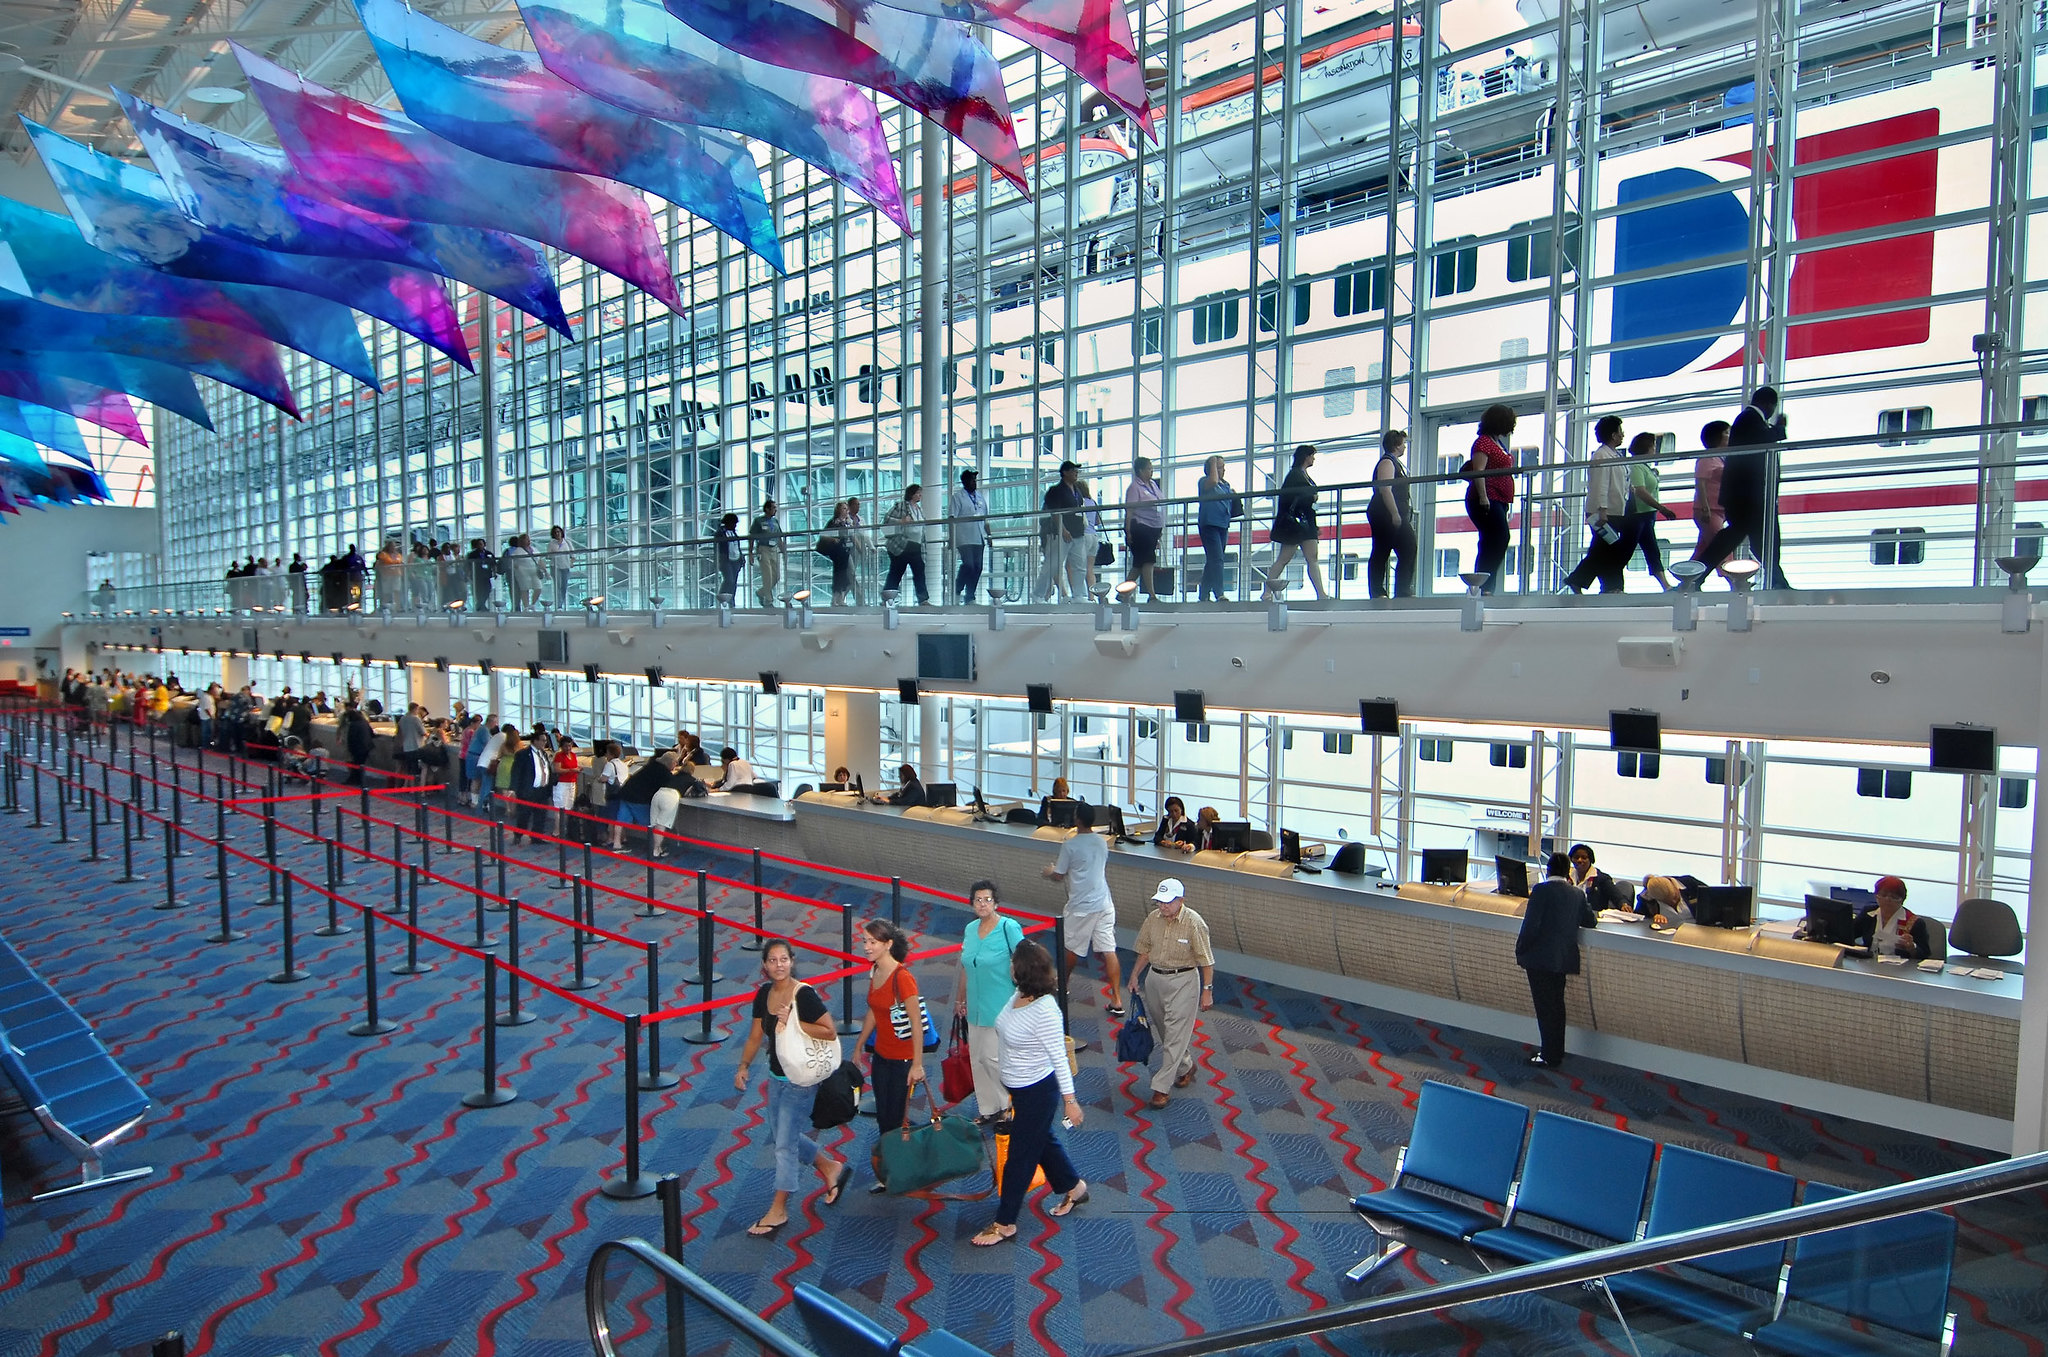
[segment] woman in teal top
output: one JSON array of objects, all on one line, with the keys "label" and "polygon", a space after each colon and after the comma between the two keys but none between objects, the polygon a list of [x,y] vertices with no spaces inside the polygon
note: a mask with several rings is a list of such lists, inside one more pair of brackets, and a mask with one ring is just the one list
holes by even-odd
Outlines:
[{"label": "woman in teal top", "polygon": [[1016,995],[1011,973],[1011,956],[1024,935],[1017,921],[1001,916],[994,882],[980,879],[970,886],[970,902],[976,917],[966,928],[960,953],[961,979],[956,988],[955,1015],[966,1016],[979,1122],[990,1122],[1007,1111],[1006,1090],[998,1074],[999,1048],[995,1025],[996,1017]]}]

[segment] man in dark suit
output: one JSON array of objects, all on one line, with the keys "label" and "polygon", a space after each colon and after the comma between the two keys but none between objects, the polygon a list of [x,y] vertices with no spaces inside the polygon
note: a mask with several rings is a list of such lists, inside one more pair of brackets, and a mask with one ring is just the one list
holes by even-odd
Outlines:
[{"label": "man in dark suit", "polygon": [[537,744],[529,742],[520,745],[512,756],[511,788],[517,801],[517,831],[515,841],[545,832],[552,798],[553,764],[548,752]]},{"label": "man in dark suit", "polygon": [[1547,879],[1531,890],[1516,945],[1516,962],[1526,971],[1540,1036],[1540,1049],[1527,1063],[1538,1068],[1557,1068],[1562,1064],[1567,1020],[1565,997],[1567,977],[1580,971],[1579,929],[1597,926],[1597,917],[1583,890],[1569,882],[1570,862],[1563,854],[1553,854],[1549,859]]},{"label": "man in dark suit", "polygon": [[[1773,387],[1759,387],[1733,423],[1725,455],[1720,502],[1727,521],[1701,551],[1698,558],[1712,573],[1747,540],[1764,566],[1770,589],[1790,589],[1780,564],[1781,537],[1774,499],[1777,457],[1771,446],[1785,439],[1786,420],[1778,411],[1779,396]],[[1705,579],[1704,574],[1692,587],[1699,588]]]}]

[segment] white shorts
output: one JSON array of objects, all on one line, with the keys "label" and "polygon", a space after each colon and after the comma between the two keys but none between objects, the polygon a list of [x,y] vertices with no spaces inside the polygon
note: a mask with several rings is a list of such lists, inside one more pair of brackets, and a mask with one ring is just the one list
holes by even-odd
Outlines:
[{"label": "white shorts", "polygon": [[680,793],[673,788],[663,787],[654,793],[649,806],[650,821],[653,828],[666,831],[673,827],[680,804]]},{"label": "white shorts", "polygon": [[559,782],[553,786],[553,805],[558,809],[567,811],[573,808],[576,791],[575,784]]},{"label": "white shorts", "polygon": [[1084,958],[1097,953],[1113,954],[1117,949],[1114,910],[1103,910],[1079,915],[1068,916],[1065,921],[1065,948],[1076,956]]}]

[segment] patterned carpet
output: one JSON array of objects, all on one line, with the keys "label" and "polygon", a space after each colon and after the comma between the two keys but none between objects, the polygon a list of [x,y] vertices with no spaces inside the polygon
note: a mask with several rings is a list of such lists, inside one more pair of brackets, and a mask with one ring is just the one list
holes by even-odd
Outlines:
[{"label": "patterned carpet", "polygon": [[[13,882],[0,929],[87,1017],[156,1103],[141,1133],[109,1152],[110,1167],[155,1164],[152,1178],[36,1205],[29,1193],[65,1180],[69,1166],[25,1118],[0,1120],[7,1234],[0,1246],[0,1356],[146,1352],[149,1341],[177,1327],[195,1355],[341,1357],[586,1354],[582,1265],[601,1238],[661,1235],[655,1201],[613,1202],[597,1190],[623,1159],[620,1030],[551,993],[523,996],[537,1021],[497,1030],[501,1074],[522,1096],[500,1109],[467,1110],[459,1098],[480,1085],[481,968],[430,946],[431,974],[379,977],[381,1009],[399,1030],[367,1039],[347,1034],[363,1008],[362,935],[310,937],[317,905],[299,898],[301,984],[277,985],[277,908],[257,906],[252,872],[230,882],[243,943],[209,944],[218,899],[204,857],[179,863],[180,909],[162,911],[162,858],[154,836],[137,853],[142,883],[118,885],[119,860],[82,866],[83,844],[60,845],[22,817],[0,817]],[[774,1241],[747,1238],[772,1183],[760,1088],[732,1090],[737,1041],[688,1046],[678,1023],[663,1031],[662,1062],[682,1083],[641,1098],[646,1170],[682,1175],[688,1262],[776,1323],[795,1327],[788,1288],[808,1279],[910,1335],[943,1326],[999,1354],[1102,1354],[1352,1298],[1340,1275],[1367,1243],[1345,1199],[1389,1175],[1422,1081],[1436,1077],[1847,1186],[1890,1183],[1980,1161],[1970,1149],[1583,1060],[1559,1076],[1526,1070],[1523,1046],[1296,991],[1219,976],[1219,1004],[1200,1029],[1198,1084],[1163,1111],[1143,1110],[1139,1072],[1104,1059],[1114,1035],[1099,992],[1075,995],[1085,1122],[1069,1139],[1094,1200],[1064,1222],[1032,1203],[1015,1245],[979,1251],[966,1242],[993,1206],[893,1200],[854,1190],[833,1209],[807,1191]],[[1965,1208],[1956,1296],[1962,1354],[2043,1354],[2048,1320],[2048,1193]],[[1615,1319],[1576,1294],[1473,1307],[1331,1340],[1326,1352],[1628,1353]],[[643,921],[608,903],[602,924],[667,947],[665,1003],[680,1002],[696,927],[672,915]],[[594,1001],[638,1012],[647,988],[640,956],[613,942],[590,953]],[[423,893],[422,922],[461,940],[473,929],[470,900],[436,889]],[[522,939],[530,967],[567,976],[566,929],[536,923]],[[837,913],[781,904],[769,919],[798,935],[837,945]],[[755,962],[733,929],[718,930],[724,993],[751,986]],[[1726,1351],[1700,1335],[1646,1321],[1644,1353]],[[915,905],[905,917],[931,946],[956,940],[962,914]],[[1405,1260],[1373,1283],[1382,1289],[1456,1275],[1442,1265]],[[321,848],[287,832],[280,855],[308,878],[322,879]],[[390,879],[350,864],[347,894],[388,907]],[[849,899],[846,885],[777,871],[769,885]],[[514,893],[566,913],[568,898],[514,872]],[[950,998],[952,966],[928,961],[917,970],[929,994]],[[644,869],[618,863],[599,879],[637,890]],[[721,854],[677,863],[741,874],[739,860]],[[384,929],[378,947],[386,971],[403,947]],[[864,1151],[871,1122],[833,1136]],[[744,1033],[737,1008],[715,1024],[729,1038]],[[261,842],[246,821],[232,830],[244,850]]]}]

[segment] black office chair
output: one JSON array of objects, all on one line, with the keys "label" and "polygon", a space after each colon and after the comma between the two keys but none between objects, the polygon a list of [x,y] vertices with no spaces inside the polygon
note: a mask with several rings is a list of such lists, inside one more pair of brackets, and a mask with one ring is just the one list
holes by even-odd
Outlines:
[{"label": "black office chair", "polygon": [[2024,940],[2016,912],[2004,902],[1988,898],[1970,898],[1959,903],[1947,937],[1951,955],[1962,954],[1959,959],[1975,964],[1993,964],[2009,973],[2020,974],[2024,972],[2022,965],[2001,959],[2018,955],[2023,950]]},{"label": "black office chair", "polygon": [[794,793],[794,797],[800,797],[814,790],[813,784],[807,783],[802,783],[797,785]]},{"label": "black office chair", "polygon": [[1328,870],[1339,873],[1363,875],[1365,868],[1365,845],[1359,841],[1342,844],[1331,857],[1328,866]]},{"label": "black office chair", "polygon": [[1038,822],[1038,814],[1027,807],[1011,807],[1005,814],[1005,823],[1036,826]]}]

